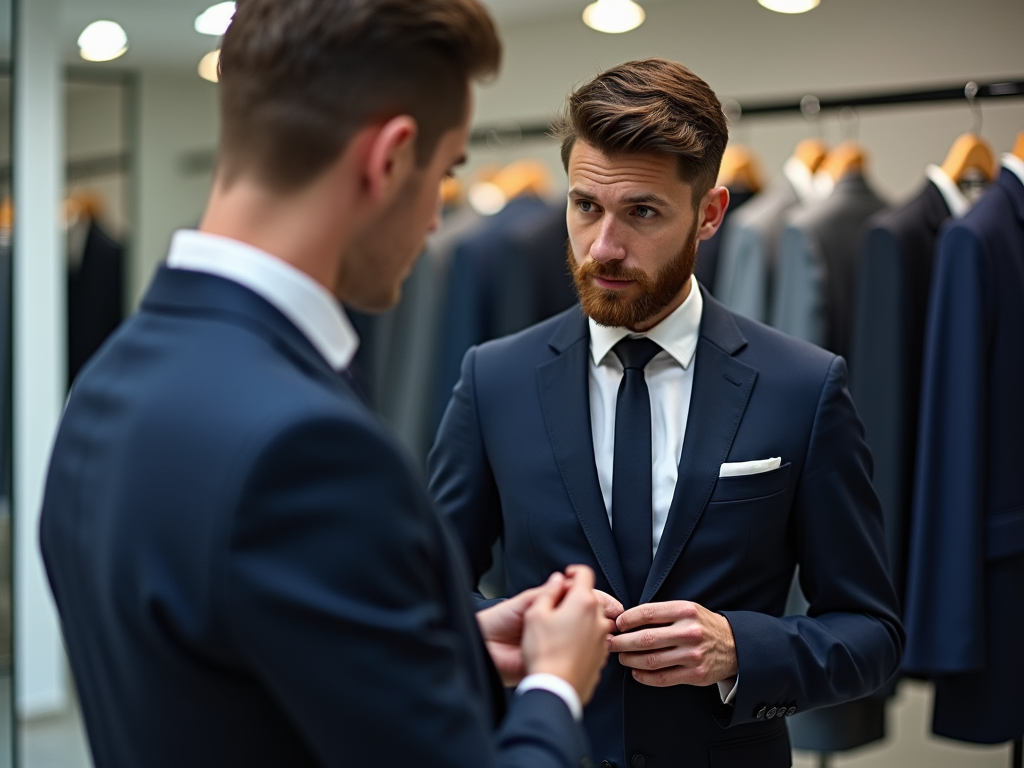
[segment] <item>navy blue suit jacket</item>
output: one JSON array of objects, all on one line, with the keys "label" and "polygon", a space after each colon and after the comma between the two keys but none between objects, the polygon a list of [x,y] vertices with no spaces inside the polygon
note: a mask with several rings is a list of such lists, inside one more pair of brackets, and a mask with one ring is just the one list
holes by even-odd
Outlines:
[{"label": "navy blue suit jacket", "polygon": [[60,614],[97,766],[438,766],[577,767],[586,739],[561,699],[544,690],[515,698],[502,722],[503,692],[477,630],[463,559],[395,441],[296,328],[256,293],[219,277],[161,268],[141,307],[77,378],[54,447],[41,523],[42,550]]},{"label": "navy blue suit jacket", "polygon": [[1024,374],[1024,184],[1005,168],[975,207],[943,231],[936,255],[926,337],[906,610],[908,670],[937,677],[933,730],[942,736],[989,744],[1019,738],[1024,732],[1024,500],[1024,396],[1020,393]]},{"label": "navy blue suit jacket", "polygon": [[[820,707],[866,695],[879,688],[898,668],[903,640],[896,598],[888,575],[880,509],[870,481],[870,455],[845,384],[844,360],[729,312],[705,292],[690,408],[675,498],[641,601],[691,600],[726,615],[734,631],[739,659],[739,686],[734,706],[722,705],[717,686],[656,688],[640,685],[616,663],[609,663],[585,718],[596,758],[618,766],[636,765],[641,753],[647,768],[678,765],[774,768],[791,764],[785,719],[766,715]],[[503,536],[508,592],[540,583],[551,570],[581,561],[597,571],[597,587],[630,605],[595,468],[588,391],[589,330],[579,308],[575,308],[523,332],[470,350],[430,459],[430,490],[466,545],[475,578],[488,569],[492,542]],[[720,464],[782,456],[781,468],[759,475],[719,479]],[[808,616],[782,617],[796,564],[810,605]]]}]

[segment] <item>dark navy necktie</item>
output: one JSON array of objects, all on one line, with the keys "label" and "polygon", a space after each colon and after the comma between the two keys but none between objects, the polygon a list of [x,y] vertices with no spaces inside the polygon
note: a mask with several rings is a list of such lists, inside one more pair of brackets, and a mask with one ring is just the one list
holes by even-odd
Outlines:
[{"label": "dark navy necktie", "polygon": [[650,399],[644,373],[645,366],[662,350],[658,344],[648,338],[624,338],[612,349],[623,365],[624,373],[618,390],[616,407],[612,491],[612,523],[613,535],[624,570],[630,598],[634,605],[638,604],[652,563],[652,513],[653,501],[652,478],[653,461]]}]

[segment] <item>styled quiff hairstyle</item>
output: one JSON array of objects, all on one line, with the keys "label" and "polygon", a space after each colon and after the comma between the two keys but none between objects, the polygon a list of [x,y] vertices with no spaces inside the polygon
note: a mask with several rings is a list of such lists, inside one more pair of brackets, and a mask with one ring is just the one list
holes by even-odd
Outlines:
[{"label": "styled quiff hairstyle", "polygon": [[431,159],[442,135],[466,118],[470,81],[496,74],[501,61],[501,45],[491,16],[477,0],[239,0],[233,22],[224,36],[220,57],[221,137],[219,167],[221,182],[227,185],[247,173],[282,193],[303,187],[339,157],[354,135],[367,125],[406,113],[418,121],[417,160],[424,165]]},{"label": "styled quiff hairstyle", "polygon": [[608,155],[660,153],[676,158],[680,178],[692,186],[694,208],[715,184],[728,138],[728,127],[720,102],[707,83],[681,64],[660,57],[623,63],[600,74],[576,89],[569,97],[563,114],[555,124],[554,133],[561,142],[562,161],[567,171],[572,150],[578,139]]}]

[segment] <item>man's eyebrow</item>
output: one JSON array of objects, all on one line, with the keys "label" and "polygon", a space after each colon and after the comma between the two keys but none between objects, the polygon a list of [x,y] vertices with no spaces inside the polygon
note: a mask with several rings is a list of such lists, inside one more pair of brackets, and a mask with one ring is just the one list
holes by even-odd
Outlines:
[{"label": "man's eyebrow", "polygon": [[591,189],[578,186],[574,186],[569,190],[568,195],[571,197],[575,197],[592,198],[596,197],[596,193]]},{"label": "man's eyebrow", "polygon": [[654,193],[648,192],[642,192],[624,197],[622,202],[630,204],[652,204],[667,207],[671,204],[666,199]]}]

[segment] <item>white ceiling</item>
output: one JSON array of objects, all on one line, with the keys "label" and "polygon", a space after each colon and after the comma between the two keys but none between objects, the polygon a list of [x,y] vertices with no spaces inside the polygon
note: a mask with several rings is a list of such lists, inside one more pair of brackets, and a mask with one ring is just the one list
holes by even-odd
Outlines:
[{"label": "white ceiling", "polygon": [[[202,55],[216,47],[218,39],[196,33],[193,27],[195,17],[216,0],[64,0],[60,26],[67,63],[86,65],[78,56],[76,41],[81,31],[91,22],[102,19],[117,21],[128,33],[130,44],[129,52],[120,59],[106,64],[90,65],[99,68],[130,69],[152,67],[168,68],[195,67]],[[511,26],[570,16],[579,17],[590,0],[482,0],[492,10],[500,26]]]}]

